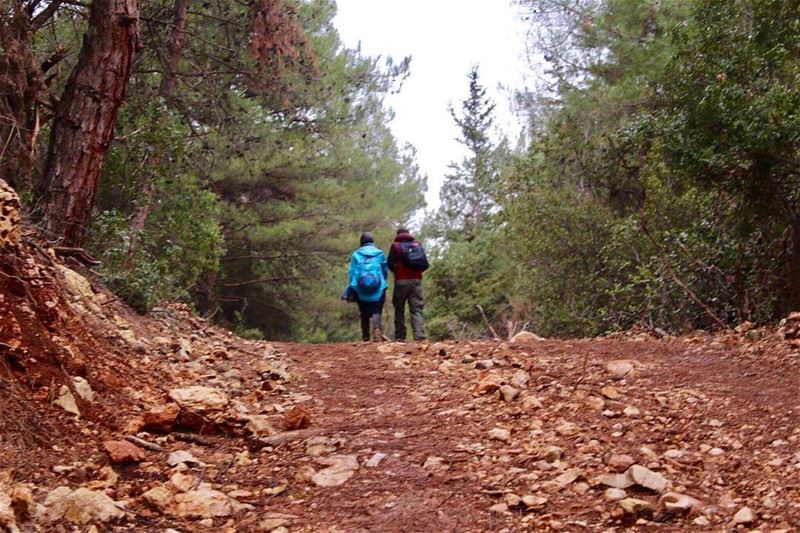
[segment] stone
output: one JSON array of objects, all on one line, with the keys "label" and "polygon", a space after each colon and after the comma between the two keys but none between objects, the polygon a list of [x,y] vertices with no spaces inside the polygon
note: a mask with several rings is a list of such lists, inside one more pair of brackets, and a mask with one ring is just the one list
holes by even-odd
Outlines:
[{"label": "stone", "polygon": [[175,495],[172,503],[169,508],[168,512],[177,516],[201,518],[209,518],[229,516],[233,511],[232,501],[227,495],[222,492],[208,488],[199,488],[199,489]]},{"label": "stone", "polygon": [[275,533],[276,530],[284,526],[289,524],[299,517],[297,515],[275,512],[269,512],[264,515],[259,523],[259,530]]},{"label": "stone", "polygon": [[614,400],[620,398],[620,394],[614,387],[610,386],[605,386],[600,389],[600,393],[605,397],[609,399]]},{"label": "stone", "polygon": [[543,407],[543,403],[538,397],[532,396],[526,396],[521,403],[522,409],[525,411],[531,411],[535,409],[539,409]]},{"label": "stone", "polygon": [[634,464],[635,464],[635,460],[632,456],[625,454],[618,454],[614,453],[607,457],[605,462],[613,472],[624,472]]},{"label": "stone", "polygon": [[102,443],[103,448],[108,455],[112,463],[117,464],[133,462],[140,462],[146,460],[147,456],[146,451],[130,442],[118,440],[109,440]]},{"label": "stone", "polygon": [[59,389],[56,399],[52,403],[59,406],[66,411],[79,417],[80,417],[81,413],[77,405],[75,398],[70,390],[66,385],[62,385]]},{"label": "stone", "polygon": [[36,502],[34,501],[32,487],[25,484],[17,484],[11,488],[9,494],[11,501],[11,506],[17,518],[24,521],[29,519],[35,515],[36,511]]},{"label": "stone", "polygon": [[522,501],[521,497],[516,494],[512,493],[506,493],[503,498],[506,505],[510,508],[517,507],[522,505]]},{"label": "stone", "polygon": [[519,389],[526,388],[528,382],[530,378],[529,373],[523,370],[519,370],[514,373],[509,381],[510,385]]},{"label": "stone", "polygon": [[380,462],[387,456],[385,453],[377,452],[365,463],[364,467],[373,468],[379,466]]},{"label": "stone", "polygon": [[180,412],[180,406],[176,403],[170,402],[154,407],[147,411],[142,416],[142,430],[155,433],[160,433],[164,434],[172,431],[174,427],[177,418]]},{"label": "stone", "polygon": [[20,206],[20,198],[14,189],[4,180],[0,178],[0,248],[10,247],[14,247],[18,244],[19,238]]},{"label": "stone", "polygon": [[631,373],[634,369],[634,365],[632,361],[628,360],[613,360],[606,365],[606,369],[613,379],[619,380],[623,379]]},{"label": "stone", "polygon": [[626,498],[627,494],[625,490],[618,488],[611,487],[606,489],[603,496],[604,500],[611,502],[615,502]]},{"label": "stone", "polygon": [[521,331],[512,337],[509,342],[511,344],[523,344],[531,342],[537,342],[545,340],[545,339],[531,332],[525,331]]},{"label": "stone", "polygon": [[53,523],[65,521],[80,525],[92,523],[103,523],[123,518],[125,513],[114,500],[104,493],[92,491],[86,488],[71,490],[67,487],[59,487],[50,493],[46,499],[47,513],[48,522]]},{"label": "stone", "polygon": [[697,516],[693,521],[693,523],[699,526],[704,527],[710,525],[710,521],[706,518],[703,516]]},{"label": "stone", "polygon": [[492,373],[490,373],[479,381],[476,387],[476,391],[480,394],[490,394],[496,391],[503,385],[503,381],[499,375]]},{"label": "stone", "polygon": [[637,407],[633,406],[628,406],[624,408],[623,413],[625,416],[632,417],[636,417],[640,415],[640,411]]},{"label": "stone", "polygon": [[661,493],[666,489],[668,482],[666,478],[660,474],[640,465],[632,465],[626,474],[639,486]]},{"label": "stone", "polygon": [[505,402],[510,402],[519,396],[520,392],[518,389],[509,385],[504,385],[500,387],[499,391],[502,398]]},{"label": "stone", "polygon": [[167,465],[174,467],[180,464],[199,464],[199,462],[193,455],[193,454],[185,450],[179,450],[170,453],[167,460]]},{"label": "stone", "polygon": [[581,469],[575,468],[566,471],[559,475],[559,476],[552,480],[555,484],[562,488],[563,488],[572,483],[580,477],[583,473]]},{"label": "stone", "polygon": [[81,399],[85,401],[90,403],[94,401],[94,393],[90,385],[86,379],[82,377],[73,377],[73,386],[76,392]]},{"label": "stone", "polygon": [[564,422],[554,429],[559,435],[566,436],[572,436],[578,433],[580,429],[577,425],[571,422]]},{"label": "stone", "polygon": [[16,515],[12,505],[12,501],[10,496],[4,492],[0,490],[0,531],[11,533],[19,533],[20,531],[16,521]]},{"label": "stone", "polygon": [[703,509],[703,505],[701,501],[693,497],[679,493],[670,491],[665,493],[659,498],[658,505],[669,511],[678,514],[686,514],[694,516],[700,513]]},{"label": "stone", "polygon": [[509,442],[511,438],[511,434],[510,430],[503,428],[495,427],[488,432],[488,437],[491,439],[498,440],[504,442]]},{"label": "stone", "polygon": [[172,501],[174,493],[164,486],[159,486],[150,489],[142,494],[141,497],[145,503],[157,510],[161,510],[167,507]]},{"label": "stone", "polygon": [[736,524],[749,524],[755,521],[755,515],[752,510],[748,507],[742,507],[734,516],[732,521]]},{"label": "stone", "polygon": [[480,360],[475,363],[474,366],[476,369],[483,370],[492,368],[495,364],[493,360],[489,359],[485,359],[487,360]]},{"label": "stone", "polygon": [[521,501],[523,505],[527,508],[535,508],[544,506],[548,501],[546,497],[529,494],[521,496]]},{"label": "stone", "polygon": [[619,506],[626,514],[636,516],[634,517],[651,516],[655,510],[653,505],[648,501],[635,498],[626,498],[616,502]]},{"label": "stone", "polygon": [[503,502],[504,503],[499,503],[492,506],[489,509],[490,512],[498,514],[503,514],[508,512],[508,506],[507,504]]},{"label": "stone", "polygon": [[300,405],[295,405],[290,411],[284,414],[283,425],[286,430],[296,430],[308,428],[311,424],[312,419],[310,409]]},{"label": "stone", "polygon": [[227,395],[218,389],[210,387],[200,386],[192,386],[187,388],[173,389],[169,391],[169,397],[177,403],[181,408],[185,408],[200,412],[213,411],[219,411],[227,407],[229,401]]},{"label": "stone", "polygon": [[627,473],[609,474],[602,474],[596,479],[599,483],[613,488],[624,489],[633,486],[635,483]]},{"label": "stone", "polygon": [[252,434],[257,437],[266,436],[270,436],[276,434],[277,432],[272,425],[270,421],[270,417],[266,415],[248,415],[247,420],[246,429]]},{"label": "stone", "polygon": [[103,311],[97,302],[97,298],[95,294],[92,290],[90,284],[86,278],[73,270],[63,265],[56,263],[55,266],[61,275],[64,283],[67,289],[72,295],[72,304],[78,303],[78,310],[83,306],[96,314],[102,315]]},{"label": "stone", "polygon": [[544,451],[542,455],[543,459],[547,462],[552,463],[562,458],[564,451],[562,447],[556,446],[548,446]]},{"label": "stone", "polygon": [[342,485],[354,475],[355,471],[359,469],[359,464],[356,455],[332,455],[318,460],[319,464],[328,465],[328,467],[315,473],[311,479],[317,486],[324,487],[334,487]]},{"label": "stone", "polygon": [[190,474],[185,474],[182,472],[176,472],[170,476],[169,481],[175,489],[184,492],[189,492],[194,486],[194,477]]}]

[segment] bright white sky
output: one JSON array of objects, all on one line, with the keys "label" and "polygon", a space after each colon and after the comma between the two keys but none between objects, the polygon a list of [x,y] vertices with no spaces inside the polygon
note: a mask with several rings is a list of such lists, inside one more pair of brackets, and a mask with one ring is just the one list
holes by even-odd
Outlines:
[{"label": "bright white sky", "polygon": [[363,54],[373,56],[391,56],[399,61],[406,56],[412,56],[410,75],[399,94],[388,96],[387,103],[397,114],[390,127],[401,144],[410,143],[417,148],[420,168],[428,177],[427,203],[430,209],[439,206],[439,190],[450,161],[460,161],[466,153],[457,141],[459,131],[448,111],[449,103],[459,112],[462,101],[468,94],[467,74],[473,65],[478,65],[481,82],[496,105],[495,124],[514,144],[520,130],[519,122],[512,112],[510,91],[523,87],[530,72],[525,53],[525,26],[510,0],[337,0],[338,12],[334,22],[346,46],[354,48],[360,44]]}]

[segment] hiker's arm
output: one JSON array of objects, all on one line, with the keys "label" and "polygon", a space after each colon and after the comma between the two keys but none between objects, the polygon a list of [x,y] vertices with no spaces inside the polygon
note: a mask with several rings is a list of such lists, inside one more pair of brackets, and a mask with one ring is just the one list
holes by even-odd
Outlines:
[{"label": "hiker's arm", "polygon": [[385,256],[382,257],[381,265],[382,273],[384,278],[388,280],[388,267],[387,262]]},{"label": "hiker's arm", "polygon": [[356,261],[355,254],[351,255],[351,260],[349,270],[349,279],[348,286],[354,286],[355,284],[355,277],[354,279],[355,273]]},{"label": "hiker's arm", "polygon": [[388,270],[395,272],[396,262],[395,246],[391,245],[389,251],[387,265],[388,263]]}]

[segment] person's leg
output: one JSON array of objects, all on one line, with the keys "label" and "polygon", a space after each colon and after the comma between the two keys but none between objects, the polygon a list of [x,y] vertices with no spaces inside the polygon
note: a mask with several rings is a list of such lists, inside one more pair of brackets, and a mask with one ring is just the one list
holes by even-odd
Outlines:
[{"label": "person's leg", "polygon": [[413,336],[415,340],[425,340],[424,321],[423,312],[424,304],[424,300],[421,281],[415,281],[409,288],[408,300],[410,311]]},{"label": "person's leg", "polygon": [[382,316],[383,308],[386,298],[386,293],[384,291],[379,301],[375,303],[374,307],[372,310],[372,321],[374,337],[374,340],[379,342],[383,340],[383,335]]},{"label": "person's leg", "polygon": [[408,285],[400,284],[395,281],[395,285],[393,291],[393,296],[392,301],[395,313],[394,322],[395,329],[394,336],[394,340],[399,341],[404,341],[406,338],[405,311]]},{"label": "person's leg", "polygon": [[365,314],[361,314],[360,319],[361,324],[362,340],[366,342],[370,341],[370,321],[371,317]]},{"label": "person's leg", "polygon": [[359,308],[360,316],[360,321],[362,336],[363,341],[370,341],[370,311],[367,303],[363,302],[357,300],[357,304]]}]

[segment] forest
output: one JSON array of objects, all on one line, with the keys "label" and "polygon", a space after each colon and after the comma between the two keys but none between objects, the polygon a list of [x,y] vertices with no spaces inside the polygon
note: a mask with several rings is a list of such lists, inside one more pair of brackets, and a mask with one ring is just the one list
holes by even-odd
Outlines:
[{"label": "forest", "polygon": [[0,175],[23,197],[26,221],[48,238],[58,254],[81,256],[123,300],[142,313],[171,300],[188,303],[205,316],[247,337],[317,342],[355,339],[354,309],[339,301],[350,254],[362,229],[373,229],[379,242],[388,244],[397,226],[413,223],[433,263],[426,275],[426,321],[433,337],[454,339],[508,336],[524,328],[544,336],[581,337],[636,327],[668,332],[731,328],[745,322],[769,323],[800,307],[800,114],[800,2],[789,0],[518,0],[519,13],[530,27],[527,39],[538,86],[517,89],[515,98],[528,126],[523,139],[510,139],[494,125],[495,102],[488,98],[478,67],[464,73],[465,99],[454,98],[451,113],[468,156],[450,164],[437,209],[425,210],[426,177],[419,168],[413,146],[400,144],[388,127],[394,114],[385,97],[401,90],[414,58],[371,57],[344,45],[333,23],[335,0],[138,1],[3,0],[0,22]]}]

